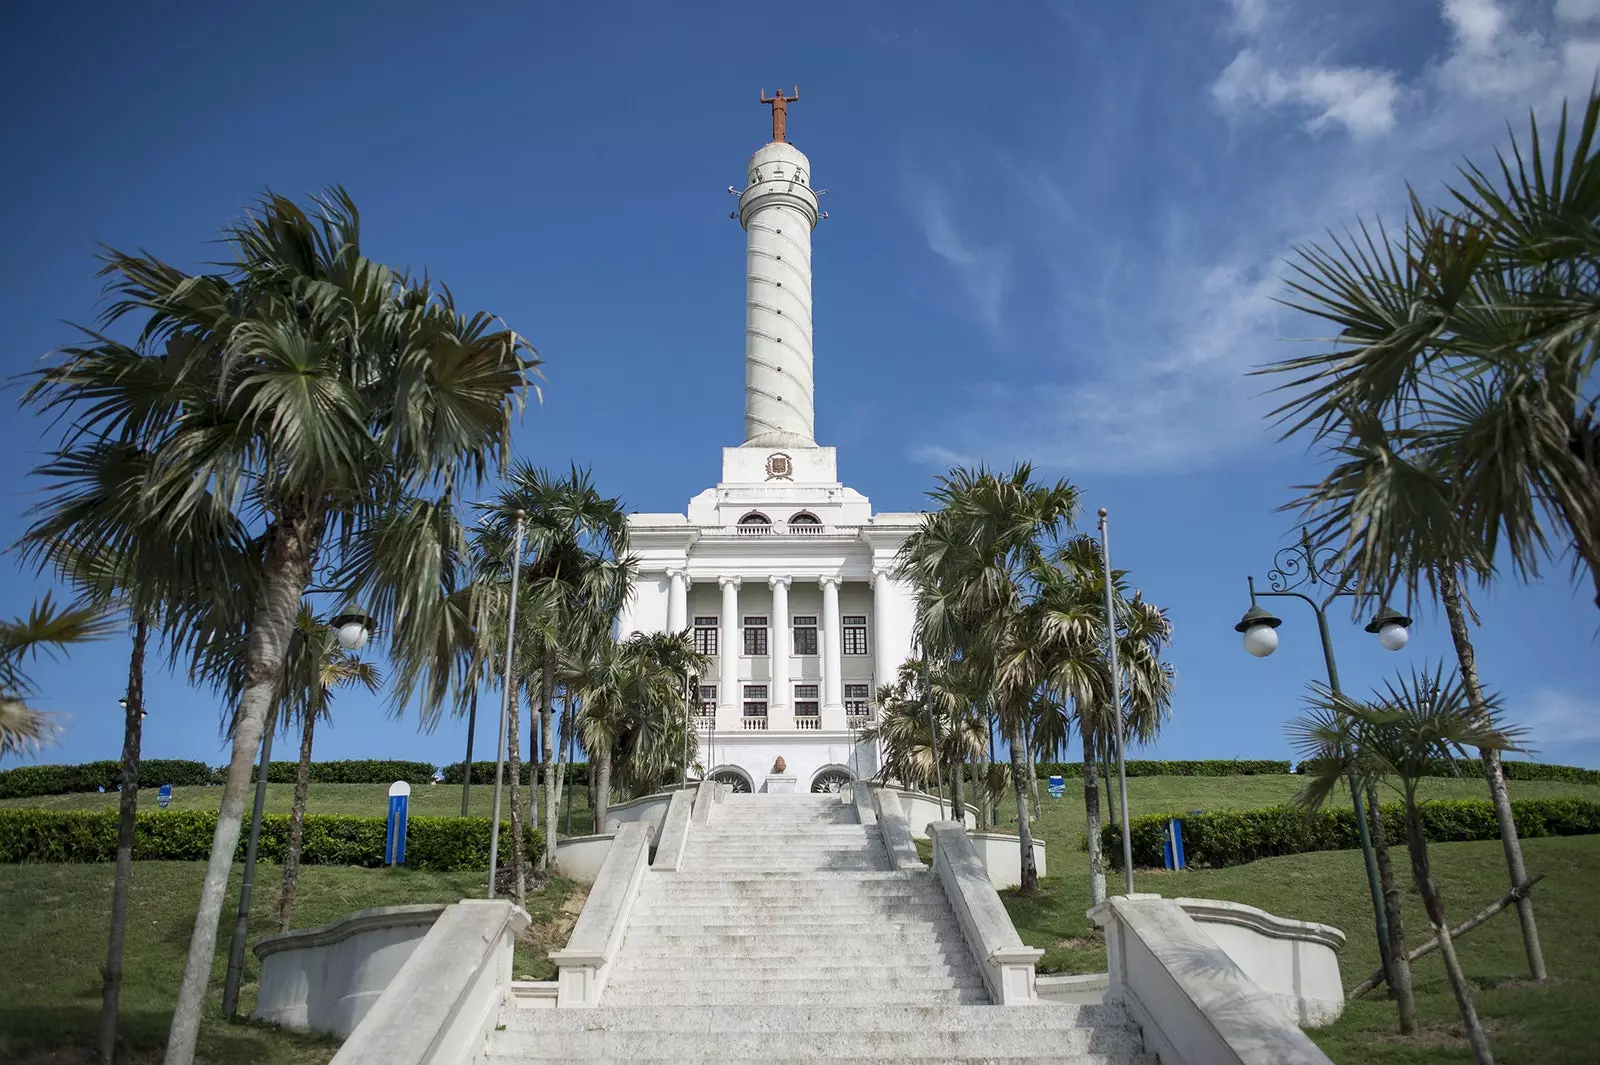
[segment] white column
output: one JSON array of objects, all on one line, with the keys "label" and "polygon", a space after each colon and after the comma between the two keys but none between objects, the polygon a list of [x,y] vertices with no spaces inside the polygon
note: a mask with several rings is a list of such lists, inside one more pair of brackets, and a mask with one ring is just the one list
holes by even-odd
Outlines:
[{"label": "white column", "polygon": [[688,627],[686,593],[689,582],[684,570],[668,570],[669,588],[667,630],[670,635],[680,633]]},{"label": "white column", "polygon": [[769,728],[781,730],[792,729],[792,690],[789,670],[791,650],[791,631],[788,602],[788,592],[792,579],[785,576],[773,576],[768,579],[772,597],[772,615],[770,619],[771,686],[769,696]]},{"label": "white column", "polygon": [[898,665],[892,647],[892,616],[894,612],[894,599],[891,573],[885,569],[874,569],[873,574],[874,599],[873,604],[873,644],[871,648],[873,659],[874,695],[879,687],[893,683]]},{"label": "white column", "polygon": [[[823,611],[821,631],[822,648],[823,700],[822,712],[826,716],[838,718],[838,727],[843,727],[842,675],[841,666],[842,634],[838,592],[839,577],[823,577],[818,579],[823,593]],[[824,721],[824,728],[834,727],[828,722]]]},{"label": "white column", "polygon": [[719,577],[718,582],[721,589],[721,630],[718,647],[720,670],[717,727],[721,729],[739,728],[738,722],[727,715],[731,712],[735,719],[740,705],[739,678],[740,645],[739,638],[738,593],[741,583],[740,577]]}]

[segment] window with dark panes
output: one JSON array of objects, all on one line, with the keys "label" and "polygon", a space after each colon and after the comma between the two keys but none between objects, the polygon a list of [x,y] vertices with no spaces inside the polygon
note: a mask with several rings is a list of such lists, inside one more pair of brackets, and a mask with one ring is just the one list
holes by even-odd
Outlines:
[{"label": "window with dark panes", "polygon": [[718,655],[718,619],[714,616],[696,616],[694,620],[693,633],[693,641],[696,652],[710,656]]},{"label": "window with dark panes", "polygon": [[744,656],[766,656],[768,652],[768,620],[766,616],[745,616],[744,621]]},{"label": "window with dark panes", "polygon": [[848,716],[865,716],[868,712],[868,702],[870,695],[870,686],[866,684],[844,684],[843,693],[845,709]]},{"label": "window with dark panes", "polygon": [[816,616],[795,616],[793,620],[794,654],[802,656],[816,656],[818,652],[818,633]]},{"label": "window with dark panes", "polygon": [[716,684],[701,684],[698,689],[699,706],[701,715],[713,715],[716,709],[717,689]]},{"label": "window with dark panes", "polygon": [[819,714],[818,692],[820,688],[815,684],[797,684],[794,688],[795,701],[794,706],[796,716],[815,716]]},{"label": "window with dark panes", "polygon": [[842,619],[842,654],[847,655],[866,655],[868,651],[866,619],[865,615],[845,615]]},{"label": "window with dark panes", "polygon": [[744,685],[744,694],[743,713],[745,717],[766,717],[768,712],[768,687],[764,685]]}]

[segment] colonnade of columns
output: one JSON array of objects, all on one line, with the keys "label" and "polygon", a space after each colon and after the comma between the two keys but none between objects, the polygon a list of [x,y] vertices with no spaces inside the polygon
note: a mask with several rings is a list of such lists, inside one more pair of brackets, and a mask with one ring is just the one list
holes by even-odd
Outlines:
[{"label": "colonnade of columns", "polygon": [[[716,578],[720,589],[718,705],[719,727],[732,727],[742,712],[744,678],[740,677],[740,660],[743,653],[743,628],[738,597],[744,578],[733,574]],[[845,726],[842,666],[842,628],[839,598],[840,577],[828,575],[817,578],[823,600],[818,636],[821,671],[821,724],[824,729],[841,729]],[[773,575],[767,578],[772,597],[768,650],[771,658],[768,704],[773,726],[787,730],[793,727],[790,658],[793,652],[788,596],[794,577]],[[871,653],[874,659],[873,687],[892,681],[894,664],[890,652],[891,574],[882,568],[873,571],[874,602]],[[691,581],[684,569],[669,569],[667,629],[679,633],[688,627],[687,594]]]}]

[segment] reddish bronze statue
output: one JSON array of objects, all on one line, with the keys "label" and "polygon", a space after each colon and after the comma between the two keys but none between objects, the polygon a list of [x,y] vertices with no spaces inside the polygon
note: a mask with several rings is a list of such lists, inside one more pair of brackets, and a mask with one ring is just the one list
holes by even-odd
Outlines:
[{"label": "reddish bronze statue", "polygon": [[786,138],[786,113],[787,105],[798,100],[798,87],[794,86],[793,94],[785,98],[781,90],[777,90],[772,98],[767,97],[764,89],[760,90],[760,102],[771,106],[773,129],[772,142],[784,142]]}]

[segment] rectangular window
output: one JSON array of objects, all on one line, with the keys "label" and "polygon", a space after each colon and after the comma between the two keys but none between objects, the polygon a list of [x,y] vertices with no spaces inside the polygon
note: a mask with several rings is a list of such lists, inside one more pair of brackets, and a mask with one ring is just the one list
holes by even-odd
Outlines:
[{"label": "rectangular window", "polygon": [[845,615],[842,619],[842,654],[847,655],[864,655],[868,654],[866,619],[865,615]]},{"label": "rectangular window", "polygon": [[818,652],[817,616],[795,616],[793,620],[794,654],[802,656],[816,656]]},{"label": "rectangular window", "polygon": [[767,616],[745,616],[744,621],[744,655],[755,657],[766,656],[768,652],[768,641]]},{"label": "rectangular window", "polygon": [[714,616],[696,616],[694,620],[693,635],[694,648],[698,653],[710,656],[718,655],[718,619]]},{"label": "rectangular window", "polygon": [[866,684],[844,684],[843,689],[844,702],[847,716],[858,717],[865,717],[868,713],[868,702],[870,695],[870,686]]},{"label": "rectangular window", "polygon": [[768,712],[768,687],[764,685],[752,685],[744,685],[744,694],[743,713],[745,717],[750,718],[754,717],[765,718]]},{"label": "rectangular window", "polygon": [[817,716],[819,712],[819,705],[818,698],[819,686],[815,684],[796,684],[794,688],[794,710],[797,717],[808,716]]},{"label": "rectangular window", "polygon": [[698,687],[699,711],[701,715],[714,715],[717,701],[717,686],[713,684],[703,684]]}]

